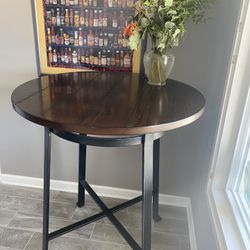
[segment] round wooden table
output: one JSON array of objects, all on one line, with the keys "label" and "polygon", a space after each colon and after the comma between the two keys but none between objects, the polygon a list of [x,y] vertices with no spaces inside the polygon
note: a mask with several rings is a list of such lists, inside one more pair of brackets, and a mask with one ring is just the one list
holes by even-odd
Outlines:
[{"label": "round wooden table", "polygon": [[[45,127],[44,160],[43,244],[43,250],[47,250],[49,241],[59,236],[107,216],[133,249],[151,250],[151,228],[152,214],[155,221],[161,220],[158,213],[159,193],[159,155],[160,139],[167,131],[190,124],[199,118],[203,114],[205,107],[205,100],[202,94],[195,89],[185,84],[169,79],[165,87],[157,87],[148,85],[143,75],[130,73],[84,72],[44,76],[25,83],[15,89],[12,95],[12,103],[16,112],[30,121]],[[108,208],[85,180],[86,164],[86,146],[117,147],[130,146],[142,144],[143,150],[143,172],[142,195],[112,208]],[[50,174],[51,142],[51,133],[65,139],[79,144],[79,156],[78,207],[84,206],[85,200],[85,189],[103,211],[95,215],[53,232],[49,234],[49,206]],[[137,243],[115,217],[113,213],[141,201],[143,205],[142,214],[142,247]]]}]

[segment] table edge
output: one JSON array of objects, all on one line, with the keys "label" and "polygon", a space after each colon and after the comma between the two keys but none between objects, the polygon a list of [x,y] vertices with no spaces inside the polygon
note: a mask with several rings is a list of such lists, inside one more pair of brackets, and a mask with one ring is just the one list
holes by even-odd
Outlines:
[{"label": "table edge", "polygon": [[22,110],[12,101],[12,105],[14,109],[19,115],[28,120],[36,124],[53,129],[58,129],[66,132],[70,132],[83,134],[104,135],[118,135],[116,136],[122,135],[126,136],[148,134],[152,134],[161,132],[165,132],[189,125],[199,119],[204,113],[206,108],[205,99],[204,100],[204,106],[197,112],[190,116],[180,120],[175,121],[165,124],[138,127],[128,128],[118,128],[120,127],[114,128],[87,128],[83,126],[81,130],[78,129],[76,130],[74,125],[57,123],[53,121],[46,120],[46,122],[41,118],[38,117],[31,114],[27,114]]}]

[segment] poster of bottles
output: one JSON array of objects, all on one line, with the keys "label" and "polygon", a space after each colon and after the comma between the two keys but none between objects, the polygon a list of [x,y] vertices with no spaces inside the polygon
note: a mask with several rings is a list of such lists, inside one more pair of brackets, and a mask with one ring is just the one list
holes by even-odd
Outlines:
[{"label": "poster of bottles", "polygon": [[100,71],[135,71],[133,65],[135,62],[135,56],[128,46],[128,38],[123,35],[123,29],[131,18],[135,13],[133,6],[134,0],[36,0],[36,6],[37,16],[37,24],[39,31],[39,42],[40,62],[47,72],[66,72],[72,70],[84,70],[88,69]]}]

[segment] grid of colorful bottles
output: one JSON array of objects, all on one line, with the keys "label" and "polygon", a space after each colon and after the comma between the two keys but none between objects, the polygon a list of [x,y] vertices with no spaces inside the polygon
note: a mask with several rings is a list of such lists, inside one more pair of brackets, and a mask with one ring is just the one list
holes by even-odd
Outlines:
[{"label": "grid of colorful bottles", "polygon": [[110,49],[94,50],[93,48],[81,49],[79,48],[73,51],[71,47],[62,48],[58,47],[50,46],[48,50],[48,62],[50,66],[65,67],[73,66],[76,67],[85,67],[100,68],[104,68],[117,69],[127,71],[131,70],[132,64],[132,52],[128,50],[127,51],[119,50],[120,49],[115,50],[114,48]]},{"label": "grid of colorful bottles", "polygon": [[[117,68],[127,70],[132,68],[132,54],[129,50],[128,45],[128,39],[122,33],[122,29],[126,26],[129,15],[133,16],[134,10],[128,7],[132,5],[134,1],[117,1],[113,0],[107,1],[94,1],[87,0],[83,1],[45,1],[45,11],[44,15],[45,19],[46,37],[48,60],[49,66],[65,67],[86,66]],[[57,5],[61,5],[61,8]]]},{"label": "grid of colorful bottles", "polygon": [[86,47],[103,48],[107,48],[105,49],[111,48],[127,50],[128,48],[128,39],[123,35],[121,31],[118,31],[114,33],[109,31],[93,29],[86,30],[82,30],[82,28],[66,31],[62,28],[58,29],[53,27],[52,28],[48,27],[47,30],[47,45],[49,46],[53,45],[64,46]]},{"label": "grid of colorful bottles", "polygon": [[128,19],[134,14],[134,10],[132,9],[116,10],[107,8],[99,9],[90,9],[82,7],[83,8],[60,8],[46,7],[45,19],[47,26],[68,27],[74,27],[78,28],[79,27],[102,28],[123,29],[127,24]]},{"label": "grid of colorful bottles", "polygon": [[50,5],[59,6],[57,5],[66,6],[75,6],[94,7],[115,8],[125,8],[133,6],[134,0],[44,0],[45,5]]}]

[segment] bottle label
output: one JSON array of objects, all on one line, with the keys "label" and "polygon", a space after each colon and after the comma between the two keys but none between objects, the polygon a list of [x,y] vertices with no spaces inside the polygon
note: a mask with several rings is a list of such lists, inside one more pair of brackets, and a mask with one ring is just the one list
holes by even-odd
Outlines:
[{"label": "bottle label", "polygon": [[114,66],[115,64],[115,58],[113,56],[111,59],[111,65]]},{"label": "bottle label", "polygon": [[83,46],[83,37],[79,37],[79,46]]},{"label": "bottle label", "polygon": [[77,64],[78,60],[76,55],[74,56],[73,57],[73,64]]},{"label": "bottle label", "polygon": [[118,26],[118,24],[117,19],[113,19],[112,23],[112,27],[117,28]]},{"label": "bottle label", "polygon": [[56,42],[56,36],[54,34],[51,39],[52,39],[52,43],[55,44]]},{"label": "bottle label", "polygon": [[57,55],[53,55],[53,62],[56,63],[57,63]]},{"label": "bottle label", "polygon": [[106,38],[105,37],[103,42],[105,47],[108,47],[108,39]]},{"label": "bottle label", "polygon": [[101,62],[102,66],[106,66],[106,57],[102,57]]},{"label": "bottle label", "polygon": [[75,27],[79,27],[80,25],[79,15],[78,17],[77,14],[74,18]]},{"label": "bottle label", "polygon": [[74,46],[79,46],[79,41],[80,40],[76,39],[74,41]]},{"label": "bottle label", "polygon": [[94,63],[94,56],[90,56],[90,64],[93,65]]},{"label": "bottle label", "polygon": [[98,56],[94,57],[94,64],[97,65],[98,65],[98,57],[96,57]]},{"label": "bottle label", "polygon": [[100,38],[96,37],[94,39],[94,45],[97,46],[99,45],[99,39]]},{"label": "bottle label", "polygon": [[59,15],[57,18],[56,24],[57,22],[57,26],[60,26],[61,24],[61,17]]},{"label": "bottle label", "polygon": [[51,64],[53,61],[53,57],[51,53],[50,52],[48,56],[49,60],[49,64]]},{"label": "bottle label", "polygon": [[69,17],[65,17],[65,22],[66,26],[69,26]]},{"label": "bottle label", "polygon": [[85,56],[83,54],[81,57],[81,62],[84,63],[85,63]]},{"label": "bottle label", "polygon": [[108,25],[108,19],[107,18],[103,18],[103,24],[102,22],[103,26],[103,27],[107,27]]},{"label": "bottle label", "polygon": [[52,24],[55,25],[56,25],[56,17],[52,17]]},{"label": "bottle label", "polygon": [[94,41],[93,36],[88,36],[88,46],[93,46],[94,45]]},{"label": "bottle label", "polygon": [[128,43],[128,40],[125,38],[123,38],[123,47],[126,48]]},{"label": "bottle label", "polygon": [[111,66],[111,58],[109,56],[107,59],[107,66]]},{"label": "bottle label", "polygon": [[131,59],[125,56],[124,59],[124,67],[126,68],[130,68],[131,66]]},{"label": "bottle label", "polygon": [[80,17],[80,25],[83,26],[84,24],[84,17]]},{"label": "bottle label", "polygon": [[99,46],[102,47],[104,46],[104,43],[103,38],[99,38]]},{"label": "bottle label", "polygon": [[94,27],[98,27],[99,22],[98,19],[94,18],[94,22],[93,25]]}]

